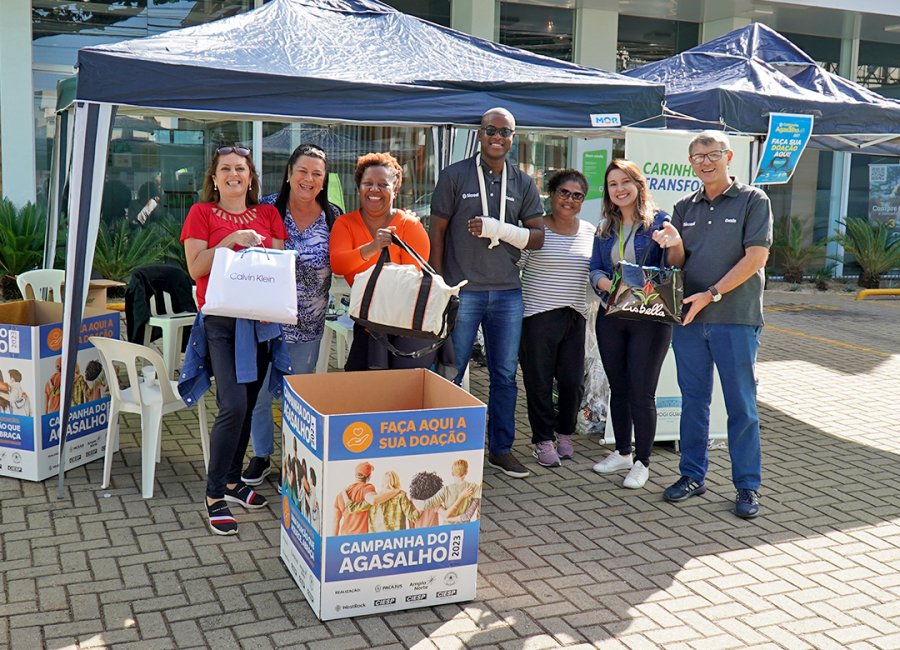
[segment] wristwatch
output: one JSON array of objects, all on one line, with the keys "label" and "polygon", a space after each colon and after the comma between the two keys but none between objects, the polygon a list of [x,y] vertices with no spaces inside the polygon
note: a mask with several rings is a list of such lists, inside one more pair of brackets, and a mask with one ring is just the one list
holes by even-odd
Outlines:
[{"label": "wristwatch", "polygon": [[719,292],[714,286],[709,286],[708,291],[712,297],[712,302],[718,302],[722,299],[722,295]]}]

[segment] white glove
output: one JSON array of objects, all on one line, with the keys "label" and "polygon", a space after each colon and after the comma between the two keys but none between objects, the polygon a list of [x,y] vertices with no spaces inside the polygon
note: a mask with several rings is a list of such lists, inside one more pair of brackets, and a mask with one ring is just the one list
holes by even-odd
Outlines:
[{"label": "white glove", "polygon": [[491,244],[487,247],[491,249],[499,245],[499,241],[502,240],[521,250],[527,246],[530,233],[528,229],[504,222],[502,224],[498,219],[489,217],[481,217],[482,227],[480,237],[491,239]]}]

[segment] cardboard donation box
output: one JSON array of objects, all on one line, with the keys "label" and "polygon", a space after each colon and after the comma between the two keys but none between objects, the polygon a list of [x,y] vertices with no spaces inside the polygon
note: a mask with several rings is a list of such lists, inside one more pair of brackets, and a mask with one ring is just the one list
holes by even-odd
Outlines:
[{"label": "cardboard donation box", "polygon": [[427,370],[393,370],[291,376],[284,380],[281,557],[319,619],[324,620],[472,600],[475,596],[486,406],[452,383]]},{"label": "cardboard donation box", "polygon": [[[0,304],[0,475],[38,481],[57,475],[59,466],[59,414],[61,391],[62,304],[29,300]],[[108,383],[97,352],[87,338],[94,335],[119,338],[120,326],[119,314],[105,310],[85,308],[81,327],[68,431],[65,465],[67,469],[104,457],[109,401]]]},{"label": "cardboard donation box", "polygon": [[[125,283],[119,281],[104,279],[94,279],[89,281],[88,289],[85,301],[86,307],[105,310],[108,302],[108,289],[118,287],[126,287]],[[62,287],[65,291],[65,282]]]}]

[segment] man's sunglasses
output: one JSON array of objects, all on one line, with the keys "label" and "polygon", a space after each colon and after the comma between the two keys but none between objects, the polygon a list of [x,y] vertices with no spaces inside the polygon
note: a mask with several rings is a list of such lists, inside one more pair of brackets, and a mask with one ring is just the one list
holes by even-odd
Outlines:
[{"label": "man's sunglasses", "polygon": [[563,199],[570,200],[580,203],[585,199],[585,194],[581,192],[572,192],[568,190],[564,189],[559,189],[555,192]]},{"label": "man's sunglasses", "polygon": [[251,149],[244,147],[235,145],[233,146],[225,146],[217,148],[216,153],[220,155],[226,155],[231,153],[235,153],[240,156],[245,157],[249,157],[251,154]]},{"label": "man's sunglasses", "polygon": [[484,132],[488,137],[492,137],[498,134],[504,138],[509,138],[516,132],[512,129],[505,127],[498,128],[492,125],[489,125],[481,127]]}]

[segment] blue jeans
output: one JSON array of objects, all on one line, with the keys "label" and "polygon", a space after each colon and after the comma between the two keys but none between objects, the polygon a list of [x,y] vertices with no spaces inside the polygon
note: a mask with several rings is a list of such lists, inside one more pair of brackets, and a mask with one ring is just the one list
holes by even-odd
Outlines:
[{"label": "blue jeans", "polygon": [[757,410],[755,366],[761,327],[735,324],[693,323],[687,326],[673,326],[673,347],[676,359],[678,383],[682,394],[682,412],[680,422],[680,474],[702,482],[708,470],[708,445],[710,410],[713,385],[713,364],[717,368],[722,386],[727,415],[728,443],[732,466],[732,479],[735,487],[757,490],[761,482],[761,456],[759,419]]},{"label": "blue jeans", "polygon": [[485,342],[485,353],[489,375],[489,394],[487,431],[490,453],[497,455],[502,455],[510,452],[515,438],[515,415],[517,395],[516,373],[524,307],[521,289],[496,291],[475,291],[461,292],[459,309],[455,327],[451,335],[455,355],[459,370],[455,382],[460,384],[467,368],[479,325],[482,326]]},{"label": "blue jeans", "polygon": [[[270,364],[257,399],[252,413],[251,436],[254,456],[268,457],[274,454],[274,426],[272,404],[275,398],[267,389],[269,382]],[[289,343],[287,346],[294,374],[309,374],[315,372],[321,339],[308,342]]]}]

